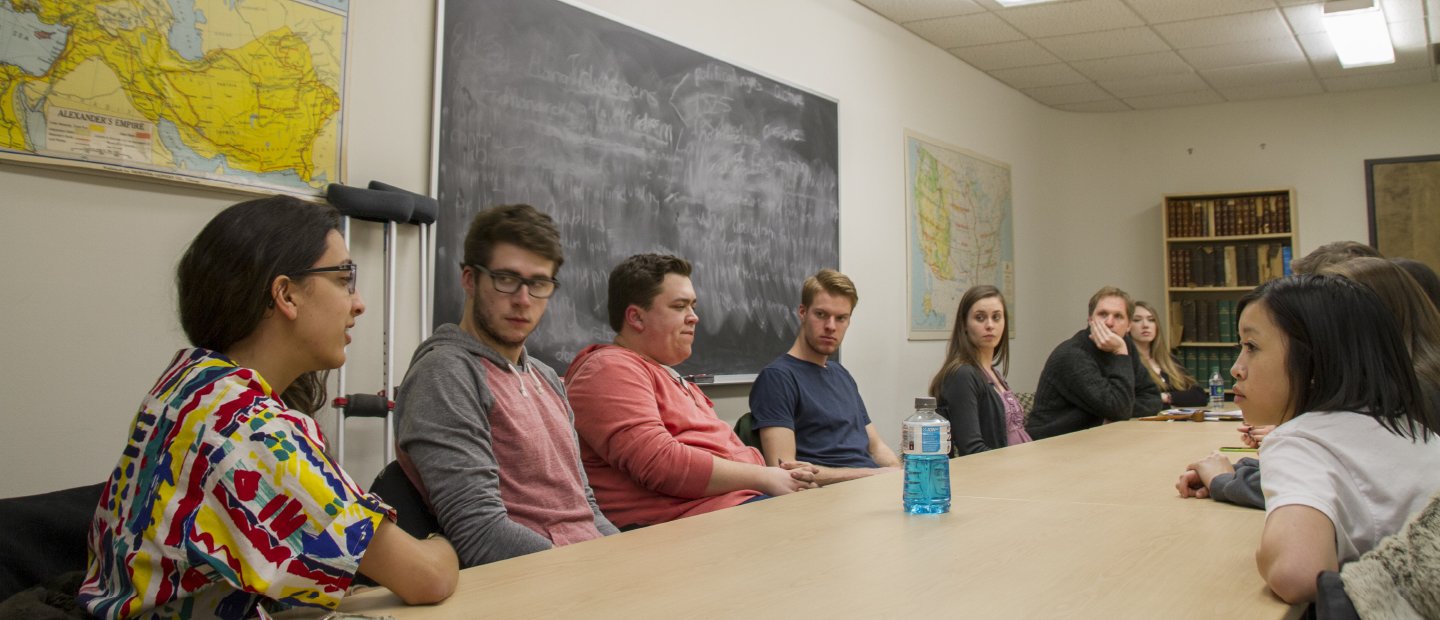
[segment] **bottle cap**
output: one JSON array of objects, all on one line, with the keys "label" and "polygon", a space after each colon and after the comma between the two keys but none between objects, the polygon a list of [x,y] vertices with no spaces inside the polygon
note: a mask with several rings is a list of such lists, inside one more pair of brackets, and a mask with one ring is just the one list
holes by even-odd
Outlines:
[{"label": "bottle cap", "polygon": [[937,404],[936,398],[927,396],[916,397],[914,403],[915,408],[919,409],[924,408],[932,409],[936,408]]}]

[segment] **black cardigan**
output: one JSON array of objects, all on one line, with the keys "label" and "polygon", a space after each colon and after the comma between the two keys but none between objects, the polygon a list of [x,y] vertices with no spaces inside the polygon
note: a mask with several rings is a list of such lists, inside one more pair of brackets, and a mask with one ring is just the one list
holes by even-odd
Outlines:
[{"label": "black cardigan", "polygon": [[982,369],[965,363],[947,376],[942,384],[939,397],[937,413],[950,421],[953,448],[952,455],[966,455],[1006,447],[1008,442],[1003,401],[986,379]]}]

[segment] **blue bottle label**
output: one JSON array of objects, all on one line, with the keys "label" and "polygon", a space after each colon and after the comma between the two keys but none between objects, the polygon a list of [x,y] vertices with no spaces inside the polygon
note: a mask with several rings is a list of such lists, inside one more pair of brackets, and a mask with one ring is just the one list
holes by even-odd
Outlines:
[{"label": "blue bottle label", "polygon": [[941,452],[941,426],[928,426],[921,429],[921,452],[928,454],[933,454]]}]

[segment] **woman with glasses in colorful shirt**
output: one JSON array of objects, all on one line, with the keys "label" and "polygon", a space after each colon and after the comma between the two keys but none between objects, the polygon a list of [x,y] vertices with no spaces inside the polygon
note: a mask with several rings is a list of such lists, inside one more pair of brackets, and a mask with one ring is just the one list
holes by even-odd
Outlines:
[{"label": "woman with glasses in colorful shirt", "polygon": [[199,233],[181,259],[176,272],[180,322],[193,347],[179,351],[140,406],[121,457],[102,493],[89,536],[90,562],[78,599],[93,614],[106,618],[157,616],[245,618],[295,606],[336,607],[357,573],[363,573],[412,604],[439,602],[453,593],[459,571],[456,555],[445,539],[415,540],[394,524],[392,509],[366,493],[325,453],[325,442],[311,414],[325,403],[323,372],[344,364],[350,329],[366,307],[355,289],[356,268],[338,231],[339,215],[334,209],[280,196],[237,204],[222,211]]}]

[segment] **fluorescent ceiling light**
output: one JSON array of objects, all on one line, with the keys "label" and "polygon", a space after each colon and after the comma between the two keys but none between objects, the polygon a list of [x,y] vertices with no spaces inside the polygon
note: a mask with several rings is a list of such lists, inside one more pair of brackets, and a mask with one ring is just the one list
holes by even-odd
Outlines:
[{"label": "fluorescent ceiling light", "polygon": [[1324,23],[1342,67],[1351,68],[1394,63],[1394,53],[1384,15],[1375,0],[1332,0],[1324,4]]},{"label": "fluorescent ceiling light", "polygon": [[994,0],[999,4],[1005,7],[1011,7],[1057,1],[1055,0]]}]

